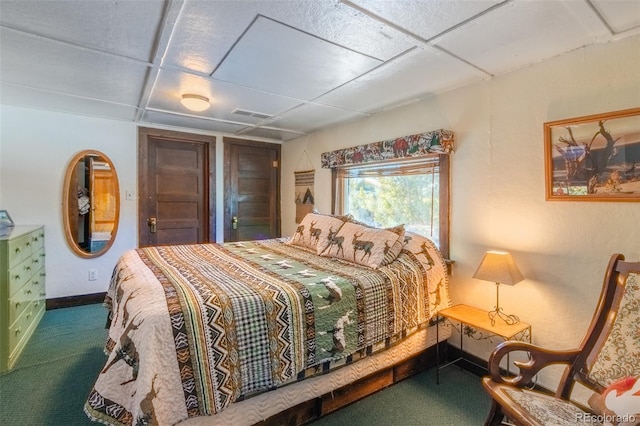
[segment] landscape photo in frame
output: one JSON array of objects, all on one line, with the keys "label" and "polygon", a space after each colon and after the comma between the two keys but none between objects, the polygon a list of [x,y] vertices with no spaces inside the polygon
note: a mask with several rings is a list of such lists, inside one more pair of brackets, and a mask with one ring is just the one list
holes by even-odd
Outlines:
[{"label": "landscape photo in frame", "polygon": [[561,120],[544,123],[545,152],[546,200],[601,201],[640,201],[640,107],[625,110]]}]

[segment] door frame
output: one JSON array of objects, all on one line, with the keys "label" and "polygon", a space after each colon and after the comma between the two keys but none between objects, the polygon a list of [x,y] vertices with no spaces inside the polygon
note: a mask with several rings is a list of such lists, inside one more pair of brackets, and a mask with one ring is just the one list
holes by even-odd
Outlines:
[{"label": "door frame", "polygon": [[273,148],[276,152],[277,169],[275,182],[276,190],[276,213],[276,231],[278,236],[281,236],[282,229],[281,220],[281,144],[276,143],[251,140],[228,137],[223,137],[224,153],[223,175],[224,179],[224,202],[223,225],[223,238],[225,242],[229,236],[230,228],[230,220],[232,216],[230,201],[227,198],[231,190],[231,179],[229,171],[231,161],[229,145],[236,145],[252,147],[269,148]]},{"label": "door frame", "polygon": [[197,143],[205,144],[205,166],[208,176],[202,177],[206,187],[204,204],[207,210],[205,216],[209,220],[203,224],[206,230],[205,234],[209,242],[216,242],[216,188],[215,173],[216,159],[215,155],[216,145],[216,137],[161,129],[138,127],[138,157],[137,161],[138,171],[138,228],[137,237],[138,247],[140,247],[141,235],[142,230],[148,226],[146,222],[147,216],[143,206],[142,198],[148,196],[149,191],[147,179],[149,154],[148,149],[148,143],[149,137],[168,140],[174,142]]}]

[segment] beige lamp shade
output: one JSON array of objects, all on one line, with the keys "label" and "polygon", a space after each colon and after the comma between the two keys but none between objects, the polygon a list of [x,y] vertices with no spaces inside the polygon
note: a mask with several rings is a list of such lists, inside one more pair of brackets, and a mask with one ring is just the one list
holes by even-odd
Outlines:
[{"label": "beige lamp shade", "polygon": [[502,251],[487,251],[484,256],[479,266],[472,277],[483,280],[490,281],[502,284],[513,285],[523,280],[524,278],[510,253]]},{"label": "beige lamp shade", "polygon": [[209,98],[200,95],[194,94],[183,94],[181,100],[182,105],[186,108],[193,111],[203,111],[209,108],[210,106]]}]

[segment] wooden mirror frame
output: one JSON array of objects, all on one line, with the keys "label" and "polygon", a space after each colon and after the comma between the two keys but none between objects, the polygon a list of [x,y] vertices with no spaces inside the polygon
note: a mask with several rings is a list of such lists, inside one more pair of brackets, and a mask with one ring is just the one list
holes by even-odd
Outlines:
[{"label": "wooden mirror frame", "polygon": [[[119,182],[116,170],[114,164],[104,153],[94,150],[85,150],[78,153],[72,158],[68,164],[65,174],[62,197],[62,212],[64,227],[65,237],[69,246],[76,255],[83,258],[94,258],[102,255],[107,252],[112,245],[116,237],[119,222],[120,204],[120,197]],[[77,229],[72,226],[72,218],[78,217],[78,202],[77,179],[73,179],[77,171],[78,162],[85,159],[87,156],[99,158],[109,165],[112,175],[114,191],[115,204],[114,221],[109,240],[99,249],[94,252],[88,251],[80,247],[77,237],[72,230]],[[93,199],[91,202],[91,208],[93,208]]]}]

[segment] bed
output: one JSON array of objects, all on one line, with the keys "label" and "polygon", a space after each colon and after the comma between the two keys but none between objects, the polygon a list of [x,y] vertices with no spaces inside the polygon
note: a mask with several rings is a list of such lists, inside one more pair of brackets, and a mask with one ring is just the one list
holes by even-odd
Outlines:
[{"label": "bed", "polygon": [[311,214],[306,215],[292,238],[217,244],[204,244],[146,247],[125,252],[115,267],[105,303],[109,309],[110,323],[105,350],[108,357],[85,404],[85,411],[92,420],[108,424],[254,424],[305,400],[323,394],[398,362],[436,343],[430,325],[438,310],[450,306],[447,270],[444,260],[431,240],[398,227],[384,229],[372,228],[345,217]]}]

